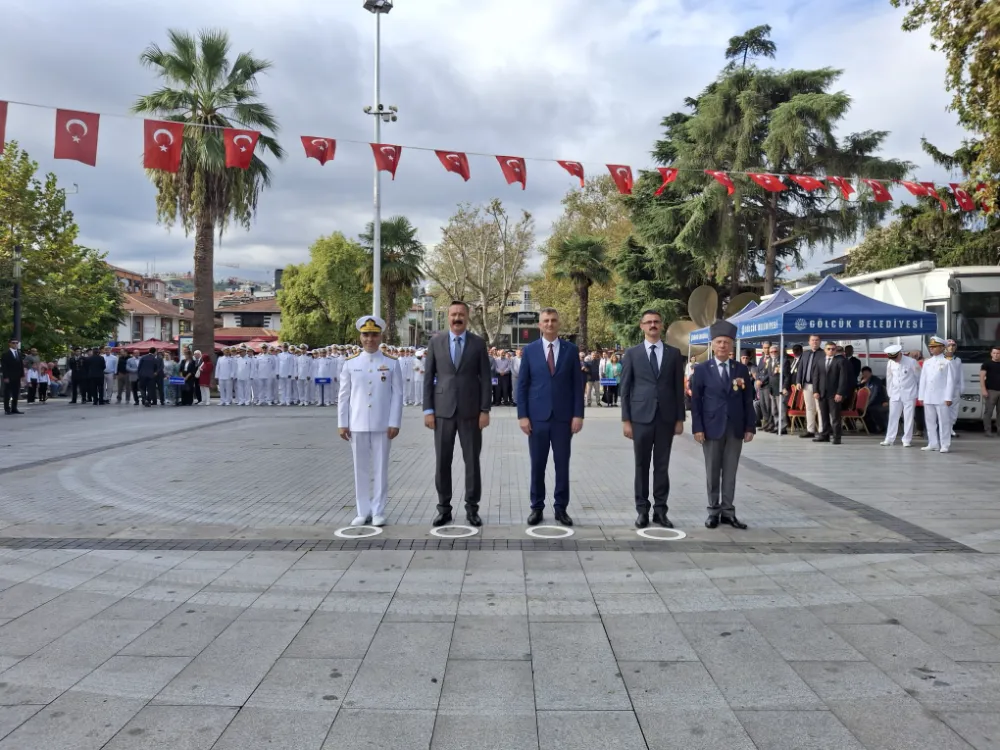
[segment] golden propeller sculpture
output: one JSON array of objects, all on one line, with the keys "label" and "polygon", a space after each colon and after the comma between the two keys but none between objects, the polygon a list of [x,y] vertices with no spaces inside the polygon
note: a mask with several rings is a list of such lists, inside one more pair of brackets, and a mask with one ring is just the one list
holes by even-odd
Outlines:
[{"label": "golden propeller sculpture", "polygon": [[[686,353],[689,349],[689,336],[692,331],[709,326],[715,321],[718,308],[718,294],[715,288],[707,285],[702,285],[695,289],[689,298],[688,309],[691,319],[675,321],[668,326],[666,333],[667,343]],[[704,345],[691,345],[690,350],[691,356],[695,357],[697,361],[702,361],[707,357],[708,347]]]}]

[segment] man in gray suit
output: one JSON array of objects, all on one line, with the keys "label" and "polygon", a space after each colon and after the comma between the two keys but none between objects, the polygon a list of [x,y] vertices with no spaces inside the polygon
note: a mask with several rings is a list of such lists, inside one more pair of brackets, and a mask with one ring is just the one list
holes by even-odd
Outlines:
[{"label": "man in gray suit", "polygon": [[451,471],[456,434],[461,442],[466,479],[465,505],[468,524],[478,527],[482,524],[478,511],[481,494],[480,456],[482,444],[482,430],[489,425],[492,400],[491,364],[485,341],[467,330],[469,307],[465,302],[453,301],[448,310],[449,332],[439,334],[432,338],[427,348],[423,400],[425,426],[435,432],[436,471],[435,482],[438,495],[438,514],[432,522],[435,527],[452,523],[452,478]]},{"label": "man in gray suit", "polygon": [[644,335],[644,342],[629,349],[624,354],[619,386],[624,437],[633,440],[635,463],[634,493],[637,516],[635,527],[644,528],[649,525],[649,475],[651,458],[653,465],[653,522],[667,528],[674,528],[667,516],[669,488],[669,463],[673,437],[683,433],[685,417],[684,390],[684,359],[680,351],[662,341],[662,317],[657,311],[647,310],[641,316],[640,325]]}]

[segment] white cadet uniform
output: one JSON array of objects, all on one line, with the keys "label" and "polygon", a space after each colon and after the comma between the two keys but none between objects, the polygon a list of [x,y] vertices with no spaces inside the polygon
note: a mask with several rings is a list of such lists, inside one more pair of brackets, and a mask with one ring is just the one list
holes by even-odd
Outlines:
[{"label": "white cadet uniform", "polygon": [[953,400],[955,389],[954,379],[955,368],[941,353],[924,361],[919,384],[918,397],[923,403],[928,443],[926,450],[941,450],[947,453],[950,449],[951,434],[950,409],[944,402]]},{"label": "white cadet uniform", "polygon": [[339,400],[339,374],[345,358],[336,353],[331,357],[330,374],[332,381],[329,391],[328,402],[330,403],[337,404]]},{"label": "white cadet uniform", "polygon": [[328,378],[332,381],[328,384],[315,386],[317,402],[322,406],[334,403],[332,393],[334,386],[331,374],[333,360],[324,354],[321,356],[314,361],[314,377],[320,379],[324,379]]},{"label": "white cadet uniform", "polygon": [[310,353],[304,353],[296,360],[296,369],[297,373],[300,405],[307,406],[312,402],[312,365],[313,361]]},{"label": "white cadet uniform", "polygon": [[228,354],[223,354],[217,361],[215,374],[218,384],[220,396],[220,405],[226,406],[231,403],[233,390],[232,385],[232,379],[234,372],[233,362],[231,358]]},{"label": "white cadet uniform", "polygon": [[885,443],[891,444],[895,441],[898,431],[900,416],[903,416],[904,428],[902,442],[904,446],[909,446],[912,441],[914,425],[914,414],[920,379],[920,368],[916,360],[901,354],[898,361],[887,360],[886,388],[889,399],[889,411]]},{"label": "white cadet uniform", "polygon": [[946,357],[954,369],[954,389],[951,400],[953,402],[949,408],[950,426],[951,435],[954,435],[954,426],[958,420],[961,398],[964,392],[964,383],[961,359],[956,356],[949,359]]},{"label": "white cadet uniform", "polygon": [[345,360],[340,375],[338,418],[338,428],[350,428],[354,464],[357,516],[364,518],[384,515],[387,501],[390,440],[387,431],[390,427],[399,428],[402,420],[403,394],[403,381],[398,362],[380,351],[373,354],[363,352]]},{"label": "white cadet uniform", "polygon": [[287,406],[291,405],[292,397],[292,378],[294,375],[294,355],[287,351],[283,351],[278,354],[279,399],[281,404]]},{"label": "white cadet uniform", "polygon": [[405,352],[399,356],[398,361],[403,376],[404,386],[404,406],[411,405],[414,400],[413,377],[413,359]]},{"label": "white cadet uniform", "polygon": [[249,355],[245,356],[240,355],[235,361],[235,380],[236,391],[235,396],[237,405],[244,406],[249,405],[252,399],[251,390],[251,385],[255,362]]},{"label": "white cadet uniform", "polygon": [[414,387],[414,403],[422,406],[424,385],[424,375],[426,366],[423,351],[413,358],[414,366],[413,365],[414,374],[413,379]]},{"label": "white cadet uniform", "polygon": [[261,352],[255,359],[255,392],[257,405],[269,405],[271,402],[271,383],[274,379],[275,374],[273,366],[273,361],[270,355]]}]

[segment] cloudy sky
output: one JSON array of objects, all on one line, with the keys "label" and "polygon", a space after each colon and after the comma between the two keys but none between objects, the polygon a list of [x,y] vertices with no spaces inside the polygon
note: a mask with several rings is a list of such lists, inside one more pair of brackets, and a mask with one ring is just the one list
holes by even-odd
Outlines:
[{"label": "cloudy sky", "polygon": [[[590,174],[604,171],[607,162],[646,168],[661,118],[704,87],[721,67],[728,38],[758,24],[771,23],[780,67],[838,67],[844,69],[841,85],[854,99],[844,130],[881,129],[892,131],[885,154],[914,161],[923,179],[947,177],[919,151],[921,135],[949,150],[962,140],[943,88],[944,58],[929,49],[927,35],[900,31],[901,14],[883,0],[400,0],[383,23],[383,103],[398,105],[401,119],[383,130],[384,143],[582,161]],[[217,266],[217,275],[257,275],[308,258],[307,247],[317,236],[338,230],[355,236],[372,217],[372,156],[368,145],[340,142],[335,161],[324,166],[305,158],[297,137],[305,134],[369,142],[373,124],[361,109],[372,102],[374,20],[358,0],[211,0],[178,0],[137,3],[121,0],[37,0],[4,5],[0,99],[117,115],[102,117],[97,168],[52,159],[54,110],[11,105],[6,132],[67,187],[77,183],[80,192],[70,197],[85,243],[108,251],[111,262],[137,270],[189,271],[194,241],[154,223],[154,194],[141,169],[142,121],[123,117],[138,96],[158,86],[151,72],[139,67],[138,56],[149,42],[165,43],[165,29],[226,28],[236,49],[273,60],[274,70],[261,80],[262,96],[279,118],[287,159],[274,167],[274,187],[264,195],[254,228],[228,232],[216,254],[216,263],[240,264],[241,272]],[[501,197],[509,208],[532,211],[544,236],[574,180],[553,163],[528,162],[528,190],[506,185],[494,159],[471,156],[471,182],[444,172],[433,153],[404,150],[395,183],[383,180],[384,215],[405,214],[416,224],[424,241],[433,244],[458,202]]]}]

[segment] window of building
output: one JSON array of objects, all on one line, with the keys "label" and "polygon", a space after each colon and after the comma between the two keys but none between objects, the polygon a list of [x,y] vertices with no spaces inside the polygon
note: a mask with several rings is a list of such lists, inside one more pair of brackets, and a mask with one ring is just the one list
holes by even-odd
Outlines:
[{"label": "window of building", "polygon": [[236,327],[245,327],[243,328],[255,327],[264,328],[266,322],[265,318],[270,318],[266,313],[241,313],[236,316]]},{"label": "window of building", "polygon": [[141,341],[144,339],[143,332],[143,318],[140,316],[133,316],[132,321],[131,341]]},{"label": "window of building", "polygon": [[172,324],[172,320],[168,318],[161,318],[160,340],[167,341],[171,340],[173,335]]}]

